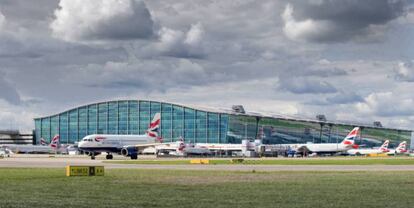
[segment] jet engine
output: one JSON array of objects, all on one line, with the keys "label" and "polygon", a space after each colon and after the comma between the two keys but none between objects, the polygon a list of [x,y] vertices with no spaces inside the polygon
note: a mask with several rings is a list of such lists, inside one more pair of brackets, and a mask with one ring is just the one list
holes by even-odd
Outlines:
[{"label": "jet engine", "polygon": [[130,146],[129,147],[125,147],[121,149],[121,155],[125,156],[126,157],[131,157],[131,159],[137,159],[138,151],[136,147]]}]

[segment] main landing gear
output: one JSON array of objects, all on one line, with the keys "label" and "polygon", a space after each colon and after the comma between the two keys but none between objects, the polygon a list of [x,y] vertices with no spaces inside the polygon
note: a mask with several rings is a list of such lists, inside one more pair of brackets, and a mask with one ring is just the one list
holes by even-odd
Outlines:
[{"label": "main landing gear", "polygon": [[91,157],[91,160],[95,160],[95,156],[96,156],[95,152],[86,152],[87,155]]},{"label": "main landing gear", "polygon": [[138,159],[138,155],[137,154],[133,154],[129,157],[132,157],[130,158],[134,160]]}]

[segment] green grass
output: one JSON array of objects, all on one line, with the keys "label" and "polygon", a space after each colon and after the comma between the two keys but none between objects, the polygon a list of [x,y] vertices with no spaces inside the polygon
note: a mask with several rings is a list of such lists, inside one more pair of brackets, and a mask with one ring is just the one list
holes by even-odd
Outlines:
[{"label": "green grass", "polygon": [[[347,157],[345,158],[335,159],[329,158],[302,158],[298,159],[294,158],[286,159],[252,159],[245,160],[242,164],[263,165],[414,165],[414,158],[403,157],[379,158],[365,158]],[[167,160],[133,160],[111,161],[104,161],[104,163],[134,164],[152,164],[169,165],[173,165],[190,164],[190,159],[171,159]],[[210,159],[209,163],[214,165],[227,164],[232,164],[230,159]]]},{"label": "green grass", "polygon": [[411,207],[414,203],[414,172],[254,172],[206,171],[150,170],[122,169],[109,169],[104,177],[65,177],[63,169],[0,169],[0,207],[104,207],[269,207],[287,207],[291,208],[308,207],[316,207],[320,208],[331,207],[362,207],[366,208],[375,207]]}]

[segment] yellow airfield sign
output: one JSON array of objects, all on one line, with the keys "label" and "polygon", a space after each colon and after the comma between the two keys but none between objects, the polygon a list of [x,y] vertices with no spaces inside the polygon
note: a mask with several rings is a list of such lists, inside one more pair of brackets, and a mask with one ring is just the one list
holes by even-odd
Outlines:
[{"label": "yellow airfield sign", "polygon": [[66,176],[104,176],[104,166],[72,166],[68,165],[67,167],[66,165]]}]

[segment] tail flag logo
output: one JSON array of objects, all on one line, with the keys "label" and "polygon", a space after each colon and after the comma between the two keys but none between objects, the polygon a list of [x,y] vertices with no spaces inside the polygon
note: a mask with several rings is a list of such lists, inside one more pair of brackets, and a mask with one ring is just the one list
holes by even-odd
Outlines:
[{"label": "tail flag logo", "polygon": [[354,141],[357,136],[358,136],[359,132],[359,127],[355,127],[345,138],[341,143],[341,144],[349,146],[354,145],[355,141]]},{"label": "tail flag logo", "polygon": [[359,127],[355,127],[346,137],[345,139],[352,139],[358,136],[359,132]]},{"label": "tail flag logo", "polygon": [[60,135],[59,137],[59,135],[55,135],[52,139],[50,145],[52,148],[57,148],[59,144]]},{"label": "tail flag logo", "polygon": [[178,142],[179,144],[178,145],[178,149],[179,151],[183,151],[184,150],[186,146],[184,142],[184,140],[181,136]]},{"label": "tail flag logo", "polygon": [[48,144],[47,143],[45,139],[43,138],[40,139],[40,144],[44,146]]},{"label": "tail flag logo", "polygon": [[160,113],[156,113],[154,116],[153,120],[152,120],[146,133],[149,137],[155,138],[157,141],[161,143],[162,142],[162,138],[158,136],[160,135],[158,133],[160,122],[161,124],[161,115]]},{"label": "tail flag logo", "polygon": [[406,141],[402,141],[404,142],[401,142],[397,148],[397,150],[399,150],[401,152],[407,152],[406,146],[406,144],[407,146]]},{"label": "tail flag logo", "polygon": [[388,148],[389,142],[389,140],[386,140],[383,144],[380,149],[384,152],[389,152]]}]

